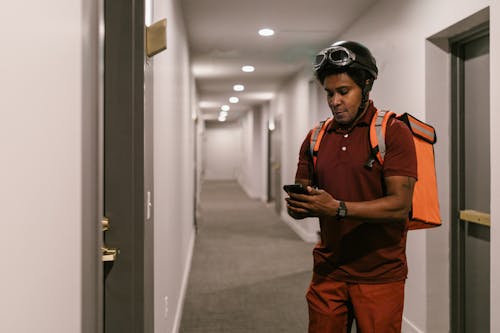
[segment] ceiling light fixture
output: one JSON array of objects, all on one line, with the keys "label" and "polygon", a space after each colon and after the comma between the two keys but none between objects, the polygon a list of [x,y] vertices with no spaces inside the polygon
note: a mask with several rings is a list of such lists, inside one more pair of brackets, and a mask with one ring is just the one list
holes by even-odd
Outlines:
[{"label": "ceiling light fixture", "polygon": [[222,111],[219,113],[218,120],[219,122],[223,122],[227,120],[228,112],[226,111]]},{"label": "ceiling light fixture", "polygon": [[222,111],[229,111],[230,110],[230,106],[228,105],[222,105],[221,108]]},{"label": "ceiling light fixture", "polygon": [[233,90],[236,91],[240,92],[245,90],[245,89],[244,85],[240,84],[237,84],[233,86]]},{"label": "ceiling light fixture", "polygon": [[246,66],[242,66],[241,69],[243,72],[247,72],[248,73],[253,72],[255,71],[255,67],[250,65],[244,65]]},{"label": "ceiling light fixture", "polygon": [[258,31],[259,35],[265,37],[273,36],[275,32],[273,32],[275,31],[269,28],[263,28]]},{"label": "ceiling light fixture", "polygon": [[239,102],[239,98],[234,96],[232,97],[230,97],[229,100],[230,103],[234,104]]}]

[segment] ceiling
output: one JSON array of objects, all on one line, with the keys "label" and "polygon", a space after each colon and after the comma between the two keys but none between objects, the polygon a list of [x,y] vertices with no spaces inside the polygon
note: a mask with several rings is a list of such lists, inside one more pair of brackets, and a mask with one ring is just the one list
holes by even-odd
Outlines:
[{"label": "ceiling", "polygon": [[[312,58],[317,51],[333,42],[335,37],[346,31],[349,25],[364,13],[377,0],[350,0],[349,2],[337,0],[180,0],[187,26],[193,73],[196,81],[201,112],[206,120],[217,120],[221,106],[225,104],[230,106],[228,121],[234,120],[253,106],[261,104],[271,99],[281,84],[305,65],[310,65]],[[257,31],[262,28],[270,28],[276,31],[273,37],[260,37]],[[254,65],[255,71],[251,73],[241,72],[242,65]],[[244,92],[233,92],[233,84],[243,84],[245,88]],[[227,100],[232,96],[239,97],[239,103],[233,105]]]}]

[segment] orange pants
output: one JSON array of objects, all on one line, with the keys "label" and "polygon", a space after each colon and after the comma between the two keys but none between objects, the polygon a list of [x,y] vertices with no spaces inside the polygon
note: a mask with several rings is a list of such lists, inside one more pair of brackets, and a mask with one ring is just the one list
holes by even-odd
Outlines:
[{"label": "orange pants", "polygon": [[350,333],[353,319],[356,319],[357,333],[400,333],[401,329],[404,300],[404,280],[395,282],[380,284],[356,284],[336,281],[313,273],[313,278],[306,296],[309,308],[309,333]]}]

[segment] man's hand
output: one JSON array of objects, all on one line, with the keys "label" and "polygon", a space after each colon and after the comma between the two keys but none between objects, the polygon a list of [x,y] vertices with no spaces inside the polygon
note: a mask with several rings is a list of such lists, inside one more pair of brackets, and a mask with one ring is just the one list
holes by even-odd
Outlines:
[{"label": "man's hand", "polygon": [[335,216],[339,205],[338,201],[333,198],[330,194],[323,190],[315,189],[309,186],[307,188],[309,194],[301,194],[289,193],[290,197],[285,199],[287,203],[287,211],[290,216],[296,219],[302,219],[308,217]]},{"label": "man's hand", "polygon": [[[405,223],[408,218],[408,214],[411,208],[413,191],[416,180],[415,178],[406,176],[393,176],[385,178],[387,195],[374,200],[357,202],[347,201],[348,215],[349,219],[354,220],[360,220],[366,223],[387,223],[392,222]],[[290,197],[285,199],[287,203],[287,208],[289,215],[296,219],[302,219],[308,217],[336,217],[339,206],[339,202],[324,190],[317,190],[307,185],[308,194],[299,194],[289,193]]]}]

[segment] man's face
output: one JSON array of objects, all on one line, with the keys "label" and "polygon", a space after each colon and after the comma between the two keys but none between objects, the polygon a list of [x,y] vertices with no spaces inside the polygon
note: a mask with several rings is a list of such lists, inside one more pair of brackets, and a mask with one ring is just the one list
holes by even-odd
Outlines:
[{"label": "man's face", "polygon": [[350,125],[355,120],[362,98],[362,90],[350,77],[347,73],[340,73],[327,76],[324,81],[324,87],[327,93],[327,99],[328,103],[336,122],[342,125]]}]

